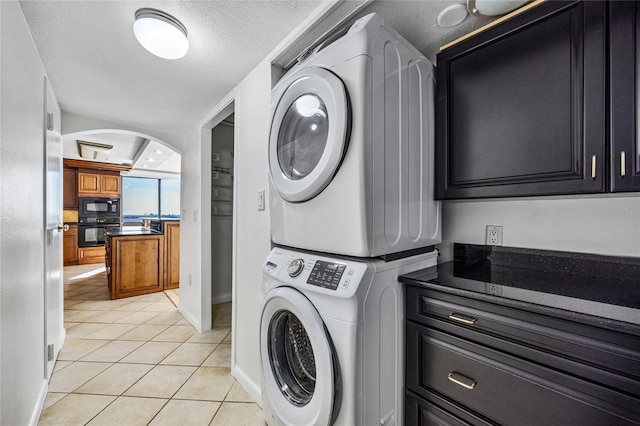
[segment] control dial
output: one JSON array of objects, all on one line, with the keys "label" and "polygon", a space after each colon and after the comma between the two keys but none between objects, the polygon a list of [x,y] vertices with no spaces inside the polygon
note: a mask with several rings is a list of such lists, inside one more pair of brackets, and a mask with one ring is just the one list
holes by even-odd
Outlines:
[{"label": "control dial", "polygon": [[291,261],[287,268],[287,271],[291,278],[292,277],[297,277],[303,271],[304,267],[304,262],[303,260],[298,258]]}]

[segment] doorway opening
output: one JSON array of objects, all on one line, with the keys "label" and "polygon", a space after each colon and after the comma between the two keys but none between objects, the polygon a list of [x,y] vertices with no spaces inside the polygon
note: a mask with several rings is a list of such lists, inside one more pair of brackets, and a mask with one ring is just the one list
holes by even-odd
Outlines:
[{"label": "doorway opening", "polygon": [[234,157],[234,114],[232,113],[226,117],[211,130],[211,283],[212,327],[231,327],[233,266],[233,235]]}]

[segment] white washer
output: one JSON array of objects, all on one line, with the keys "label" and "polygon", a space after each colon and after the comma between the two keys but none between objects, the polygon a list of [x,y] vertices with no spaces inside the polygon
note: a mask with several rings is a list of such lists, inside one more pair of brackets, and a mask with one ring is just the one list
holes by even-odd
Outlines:
[{"label": "white washer", "polygon": [[403,288],[397,279],[399,275],[436,265],[436,253],[432,252],[389,262],[378,259],[356,259],[345,257],[327,257],[313,252],[297,251],[275,247],[263,267],[263,290],[265,294],[262,309],[260,329],[261,370],[263,379],[262,404],[268,425],[403,425],[404,409],[404,305]]},{"label": "white washer", "polygon": [[381,16],[370,14],[356,21],[343,36],[327,46],[318,48],[306,59],[291,69],[272,89],[272,118],[268,152],[269,156],[271,237],[273,242],[280,245],[359,257],[374,257],[433,245],[440,242],[440,203],[434,200],[433,166],[434,162],[434,106],[435,82],[433,65],[395,31],[384,26]]}]

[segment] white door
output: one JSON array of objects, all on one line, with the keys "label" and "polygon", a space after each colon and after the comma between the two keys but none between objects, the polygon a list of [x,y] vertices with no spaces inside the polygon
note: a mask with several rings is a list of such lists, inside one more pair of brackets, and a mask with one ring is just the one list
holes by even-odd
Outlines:
[{"label": "white door", "polygon": [[302,70],[280,82],[272,94],[273,109],[269,144],[269,172],[276,190],[284,200],[292,202],[302,202],[317,196],[329,183],[337,171],[347,147],[350,127],[350,115],[347,92],[341,80],[328,70],[321,68],[312,67]]},{"label": "white door", "polygon": [[264,301],[261,321],[260,340],[261,367],[263,376],[264,394],[278,421],[283,424],[294,425],[329,425],[338,413],[337,385],[340,381],[338,365],[330,338],[327,333],[320,315],[308,299],[298,291],[288,287],[280,287],[268,292]]},{"label": "white door", "polygon": [[44,292],[45,308],[45,347],[46,379],[50,379],[56,359],[63,341],[63,253],[62,158],[61,113],[49,82],[45,78],[45,114],[44,118],[45,170],[45,246],[44,250],[45,266],[44,274],[45,278]]}]

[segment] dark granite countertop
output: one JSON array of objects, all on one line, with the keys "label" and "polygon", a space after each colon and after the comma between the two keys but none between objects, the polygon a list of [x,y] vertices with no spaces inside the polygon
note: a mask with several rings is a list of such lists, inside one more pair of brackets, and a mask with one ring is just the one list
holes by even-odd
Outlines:
[{"label": "dark granite countertop", "polygon": [[163,235],[162,232],[147,228],[136,226],[122,226],[117,228],[109,228],[106,232],[105,230],[105,235],[112,237],[123,236],[134,236],[157,235]]},{"label": "dark granite countertop", "polygon": [[579,321],[598,324],[618,329],[628,329],[635,333],[640,331],[640,258],[607,256],[588,254],[465,244],[454,244],[454,261],[401,276],[400,281],[433,288],[437,290],[466,296]]}]

